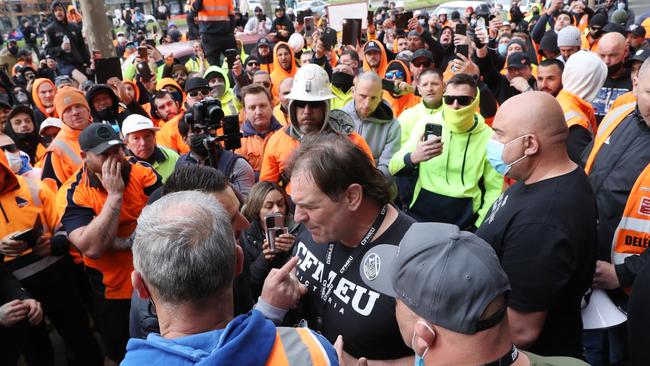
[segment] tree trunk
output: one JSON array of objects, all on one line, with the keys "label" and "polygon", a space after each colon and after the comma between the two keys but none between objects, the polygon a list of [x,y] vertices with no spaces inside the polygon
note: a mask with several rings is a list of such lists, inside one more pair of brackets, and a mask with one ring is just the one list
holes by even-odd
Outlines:
[{"label": "tree trunk", "polygon": [[[274,9],[272,8],[271,1],[269,0],[261,0],[260,3],[263,10],[269,19],[273,20],[274,18]],[[252,12],[255,9],[251,9]]]},{"label": "tree trunk", "polygon": [[19,24],[18,25],[18,20],[15,14],[12,1],[8,0],[4,2],[8,10],[11,24],[11,27],[14,29],[18,28]]},{"label": "tree trunk", "polygon": [[109,24],[106,14],[104,0],[80,0],[84,26],[85,30],[86,38],[91,55],[94,50],[100,51],[102,58],[115,57],[116,55],[111,35],[111,28],[112,24]]}]

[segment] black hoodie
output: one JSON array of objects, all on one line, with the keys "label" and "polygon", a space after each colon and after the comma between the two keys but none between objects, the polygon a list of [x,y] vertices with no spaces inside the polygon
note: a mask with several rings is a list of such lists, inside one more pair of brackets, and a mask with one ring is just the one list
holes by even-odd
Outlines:
[{"label": "black hoodie", "polygon": [[[124,119],[132,114],[139,114],[148,117],[147,113],[142,108],[138,103],[136,99],[129,104],[128,104],[124,110],[120,112],[120,101],[118,97],[108,85],[104,84],[97,84],[88,90],[86,96],[94,122],[106,123],[117,126],[121,129]],[[92,102],[93,97],[101,92],[106,92],[112,97],[113,101],[112,106],[102,111],[96,111]]]},{"label": "black hoodie", "polygon": [[18,149],[26,153],[30,158],[30,162],[33,166],[36,162],[36,154],[38,146],[41,140],[38,130],[38,127],[35,122],[34,116],[28,107],[22,108],[19,113],[29,113],[30,117],[31,117],[34,128],[31,133],[19,134],[13,130],[11,123],[8,122],[10,114],[7,119],[7,123],[4,126],[4,133],[12,139]]},{"label": "black hoodie", "polygon": [[[66,14],[65,5],[57,0],[51,4],[51,9],[53,16],[53,20],[45,29],[47,42],[44,47],[47,54],[51,54],[55,56],[57,61],[65,64],[72,65],[80,71],[85,73],[85,67],[90,65],[90,54],[84,40],[80,29],[74,24],[69,24],[66,17],[60,23],[54,16],[54,7],[61,6]],[[62,49],[61,45],[65,36],[67,36],[71,44],[71,51],[67,52]]]}]

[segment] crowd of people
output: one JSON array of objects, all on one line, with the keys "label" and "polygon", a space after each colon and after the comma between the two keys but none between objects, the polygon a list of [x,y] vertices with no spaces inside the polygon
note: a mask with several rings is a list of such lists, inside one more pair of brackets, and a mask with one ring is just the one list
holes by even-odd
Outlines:
[{"label": "crowd of people", "polygon": [[[514,0],[509,11],[485,6],[435,15],[416,10],[408,20],[403,9],[386,1],[368,17],[368,27],[349,44],[328,23],[327,11],[295,13],[278,6],[271,18],[259,7],[243,17],[229,0],[196,0],[191,3],[187,36],[170,22],[159,39],[149,39],[145,31],[116,32],[113,45],[122,63],[122,75],[96,84],[95,62],[77,9],[55,0],[47,26],[26,33],[44,35],[42,46],[30,40],[23,49],[10,39],[0,51],[0,251],[0,365],[53,365],[57,350],[49,339],[53,328],[63,338],[64,356],[70,365],[212,364],[277,365],[646,365],[650,359],[645,339],[650,328],[650,270],[646,250],[650,241],[650,57],[650,17],[636,18],[625,0],[609,0],[593,10],[582,0],[533,3],[525,14]],[[598,290],[629,319],[613,326],[583,328],[581,313]],[[156,45],[194,38],[191,58],[181,60],[161,53]],[[159,4],[160,21],[169,21],[168,9]],[[242,39],[257,38],[251,49]],[[314,30],[304,23],[313,16]]]}]

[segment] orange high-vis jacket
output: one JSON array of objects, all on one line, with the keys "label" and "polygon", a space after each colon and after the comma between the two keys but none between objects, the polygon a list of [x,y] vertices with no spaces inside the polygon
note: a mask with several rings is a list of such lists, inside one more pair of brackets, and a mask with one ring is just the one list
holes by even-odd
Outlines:
[{"label": "orange high-vis jacket", "polygon": [[187,154],[190,150],[189,146],[183,141],[182,137],[178,128],[178,124],[181,118],[184,118],[184,112],[181,113],[162,125],[161,130],[157,132],[156,137],[158,145],[169,148],[175,151],[180,154]]},{"label": "orange high-vis jacket", "polygon": [[[418,104],[420,102],[421,98],[412,93],[405,95],[397,97],[393,97],[388,91],[384,90],[383,93],[383,99],[390,105],[394,115],[396,119],[400,116],[403,111]],[[394,60],[389,62],[387,68],[393,63],[399,63],[405,71],[404,81],[410,85],[412,82],[411,74],[409,68],[402,61]]]},{"label": "orange high-vis jacket", "polygon": [[55,192],[72,175],[82,163],[80,148],[78,140],[82,130],[75,130],[63,123],[61,129],[46,151],[43,164],[42,180]]},{"label": "orange high-vis jacket", "polygon": [[[57,208],[61,214],[61,222],[68,233],[86,226],[100,213],[107,199],[108,194],[95,176],[91,175],[83,164],[68,181],[62,186],[57,195]],[[162,183],[160,177],[150,165],[138,162],[131,164],[130,174],[123,193],[124,198],[120,211],[116,239],[122,241],[128,240],[135,230],[138,218],[142,210],[146,205],[150,196]],[[103,296],[107,299],[131,299],[132,288],[130,277],[133,270],[131,249],[118,250],[112,249],[103,253],[100,258],[94,259],[84,256],[83,260],[88,269],[96,271],[98,276],[92,276],[94,280],[101,279],[101,283],[93,283],[94,290],[103,289]]]},{"label": "orange high-vis jacket", "polygon": [[[270,74],[271,79],[272,83],[272,94],[274,98],[279,98],[279,86],[281,82],[285,79],[290,77],[294,77],[297,71],[294,52],[289,45],[285,42],[278,42],[275,46],[273,50],[273,70]],[[291,65],[290,70],[286,70],[280,65],[277,54],[280,47],[285,47],[288,49],[291,56]]]},{"label": "orange high-vis jacket", "polygon": [[[286,165],[292,153],[299,146],[300,141],[289,135],[288,129],[291,126],[287,126],[273,134],[267,143],[264,152],[259,181],[269,181],[278,183],[282,182],[286,187],[287,192],[291,192],[288,184],[289,177],[283,176],[286,169]],[[372,152],[365,140],[357,132],[353,132],[348,136],[349,140],[362,150],[371,160],[374,165],[374,160]]]},{"label": "orange high-vis jacket", "polygon": [[597,128],[593,105],[583,100],[577,96],[565,90],[561,90],[556,98],[563,110],[566,123],[569,128],[575,125],[579,125],[591,132],[592,136],[596,134]]},{"label": "orange high-vis jacket", "polygon": [[629,91],[621,95],[615,100],[610,108],[610,110],[612,110],[623,105],[636,102],[637,100],[633,93],[633,91]]},{"label": "orange high-vis jacket", "polygon": [[[646,188],[650,186],[650,164],[648,164],[637,178],[629,194],[624,211],[618,226],[614,233],[611,249],[611,264],[622,264],[625,258],[631,255],[638,255],[644,252],[650,244],[650,191]],[[628,115],[634,111],[636,103],[631,103],[611,110],[602,121],[591,152],[588,158],[585,168],[586,173],[589,174],[599,150],[606,142],[614,131]],[[624,289],[629,293],[630,289]]]},{"label": "orange high-vis jacket", "polygon": [[224,21],[230,21],[229,15],[234,13],[234,6],[232,0],[202,0],[202,7],[199,11],[197,15],[197,21],[201,22]]},{"label": "orange high-vis jacket", "polygon": [[32,99],[36,107],[41,111],[45,118],[54,117],[59,117],[54,108],[53,108],[51,113],[48,113],[40,98],[38,94],[38,89],[42,83],[49,83],[56,92],[55,84],[50,80],[46,78],[39,78],[34,81],[32,88]]}]

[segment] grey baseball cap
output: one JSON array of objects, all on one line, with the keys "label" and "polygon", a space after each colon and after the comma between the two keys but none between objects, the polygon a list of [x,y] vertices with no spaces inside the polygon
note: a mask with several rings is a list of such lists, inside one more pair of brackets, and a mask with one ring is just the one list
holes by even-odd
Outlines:
[{"label": "grey baseball cap", "polygon": [[360,269],[360,274],[365,284],[376,291],[400,300],[415,313],[432,323],[458,333],[473,334],[498,324],[505,314],[506,306],[485,319],[481,319],[488,305],[500,295],[507,293],[510,289],[509,281],[499,262],[498,257],[490,245],[472,233],[461,231],[455,225],[439,223],[415,223],[408,230],[399,245],[378,245],[373,247],[364,255]]}]

